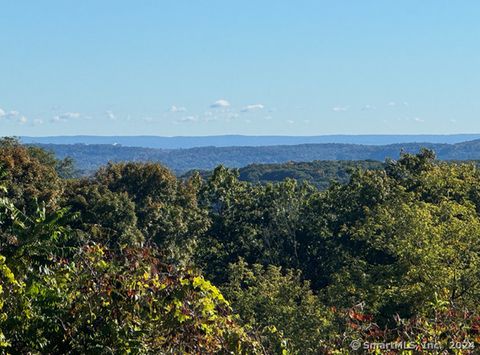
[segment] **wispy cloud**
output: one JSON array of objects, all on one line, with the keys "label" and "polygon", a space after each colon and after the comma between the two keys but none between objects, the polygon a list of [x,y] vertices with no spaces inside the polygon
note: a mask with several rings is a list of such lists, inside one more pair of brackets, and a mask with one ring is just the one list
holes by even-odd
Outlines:
[{"label": "wispy cloud", "polygon": [[52,119],[52,122],[66,122],[72,119],[76,119],[81,117],[81,114],[77,112],[67,112],[62,114],[54,116]]},{"label": "wispy cloud", "polygon": [[174,113],[182,112],[186,112],[188,110],[184,107],[181,107],[173,105],[172,105],[169,110],[169,112]]},{"label": "wispy cloud", "polygon": [[201,120],[205,122],[207,122],[218,121],[219,117],[212,112],[211,111],[207,111],[203,113]]},{"label": "wispy cloud", "polygon": [[105,112],[107,116],[110,120],[117,120],[117,118],[113,111],[108,110]]},{"label": "wispy cloud", "polygon": [[211,108],[226,108],[231,106],[229,102],[227,100],[223,99],[219,99],[210,105]]},{"label": "wispy cloud", "polygon": [[409,106],[409,103],[407,102],[403,102],[399,103],[394,101],[391,101],[387,103],[387,106],[394,107],[401,106],[405,106],[405,107]]},{"label": "wispy cloud", "polygon": [[425,119],[422,118],[417,116],[418,117],[399,117],[398,116],[397,121],[401,121],[412,122],[421,123],[425,122]]},{"label": "wispy cloud", "polygon": [[237,119],[240,115],[238,113],[232,112],[227,113],[224,117],[224,120],[227,122],[232,122],[230,121]]},{"label": "wispy cloud", "polygon": [[17,111],[5,111],[2,109],[0,109],[0,118],[9,119],[14,119],[20,116],[20,113]]},{"label": "wispy cloud", "polygon": [[16,118],[20,116],[20,112],[16,111],[10,111],[6,113],[5,117],[8,118],[12,119]]},{"label": "wispy cloud", "polygon": [[24,124],[28,122],[28,120],[26,116],[20,114],[20,112],[14,110],[10,111],[6,111],[0,108],[0,119],[10,120],[11,121],[15,121],[20,124]]},{"label": "wispy cloud", "polygon": [[263,110],[265,106],[262,104],[250,104],[252,105],[248,105],[242,108],[241,111],[243,113],[260,110]]},{"label": "wispy cloud", "polygon": [[197,116],[188,116],[180,118],[175,122],[182,123],[191,123],[198,122],[199,120]]},{"label": "wispy cloud", "polygon": [[337,112],[344,112],[348,111],[349,107],[347,106],[336,106],[332,108],[332,111]]},{"label": "wispy cloud", "polygon": [[363,106],[361,110],[364,111],[371,111],[376,109],[376,107],[372,105],[368,104],[367,104]]}]

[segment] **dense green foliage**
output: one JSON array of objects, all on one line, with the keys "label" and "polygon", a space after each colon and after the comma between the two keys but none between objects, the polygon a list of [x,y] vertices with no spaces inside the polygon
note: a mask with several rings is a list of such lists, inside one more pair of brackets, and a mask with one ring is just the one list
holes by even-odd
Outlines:
[{"label": "dense green foliage", "polygon": [[[357,341],[368,342],[403,341],[417,344],[431,342],[448,349],[452,341],[467,344],[455,353],[473,355],[480,345],[480,172],[475,165],[437,162],[432,151],[424,150],[417,155],[405,154],[382,165],[367,161],[363,167],[352,167],[342,180],[333,178],[349,164],[294,165],[295,175],[290,175],[292,167],[253,166],[244,171],[254,183],[240,180],[238,171],[220,166],[203,178],[197,172],[179,180],[167,169],[155,163],[110,163],[88,178],[72,179],[70,161],[58,161],[50,154],[37,148],[27,148],[10,139],[0,142],[0,349],[6,353],[58,354],[65,353],[122,353],[347,354],[356,352],[349,347]],[[313,183],[323,172],[337,181],[327,186]]]},{"label": "dense green foliage", "polygon": [[[238,169],[238,180],[257,184],[262,184],[282,182],[288,179],[292,179],[298,182],[307,182],[322,190],[327,189],[333,181],[344,183],[348,182],[351,172],[358,168],[365,169],[380,169],[384,167],[383,163],[376,161],[327,161],[295,162],[291,161],[283,164],[252,164]],[[202,178],[207,179],[212,176],[213,171],[203,170],[191,170],[180,177],[187,180],[197,172]]]},{"label": "dense green foliage", "polygon": [[359,168],[364,170],[369,169],[379,169],[383,168],[384,164],[377,161],[313,161],[311,162],[290,162],[282,164],[254,164],[239,169],[239,179],[253,183],[281,182],[287,179],[293,179],[299,182],[308,182],[315,186],[321,190],[327,189],[332,181],[336,181],[342,183],[348,182],[351,171]]},{"label": "dense green foliage", "polygon": [[[1,244],[0,265],[0,347],[6,353],[32,353],[53,354],[76,353],[210,353],[229,350],[236,353],[259,352],[257,342],[240,326],[229,305],[218,289],[190,267],[180,263],[171,262],[184,240],[181,225],[197,227],[195,217],[195,194],[189,193],[190,185],[180,185],[168,171],[158,166],[110,166],[99,172],[95,181],[62,181],[56,176],[55,166],[43,164],[28,150],[12,141],[7,141],[3,149],[0,212]],[[146,183],[153,173],[156,183],[146,188],[143,199],[130,183],[139,182]],[[36,192],[37,185],[43,187],[37,195],[22,199],[24,190]],[[171,218],[155,223],[163,202],[162,216],[170,213]],[[21,174],[15,172],[33,168],[39,168],[42,174],[31,171]],[[142,179],[136,174],[143,170]],[[36,210],[25,213],[35,205]],[[15,202],[25,210],[18,209]]]}]

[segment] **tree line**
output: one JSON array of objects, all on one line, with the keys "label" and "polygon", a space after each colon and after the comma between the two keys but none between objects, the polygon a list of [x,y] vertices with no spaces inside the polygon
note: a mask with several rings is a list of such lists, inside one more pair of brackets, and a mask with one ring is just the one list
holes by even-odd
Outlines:
[{"label": "tree line", "polygon": [[430,149],[415,155],[404,153],[398,160],[386,161],[382,167],[353,169],[345,182],[332,182],[324,191],[309,182],[292,179],[274,183],[256,184],[239,180],[238,171],[219,166],[204,178],[197,172],[178,180],[170,170],[156,163],[123,162],[106,164],[87,178],[72,178],[72,160],[60,160],[40,148],[22,145],[13,138],[0,140],[0,350],[5,353],[57,354],[70,353],[130,353],[339,354],[355,353],[351,342],[405,342],[419,345],[430,341],[447,349],[453,344],[467,344],[456,353],[471,354],[480,338],[480,243],[480,173],[473,163],[439,163]]}]

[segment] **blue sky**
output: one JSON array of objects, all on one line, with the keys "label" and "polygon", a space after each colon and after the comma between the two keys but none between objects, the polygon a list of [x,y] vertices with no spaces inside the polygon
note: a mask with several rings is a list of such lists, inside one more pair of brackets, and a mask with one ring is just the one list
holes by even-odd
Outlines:
[{"label": "blue sky", "polygon": [[202,1],[43,0],[0,0],[0,135],[58,135],[69,134],[126,135],[157,135],[270,134],[293,135],[348,134],[479,133],[480,99],[480,1],[410,0],[397,1],[377,0],[284,1],[280,0]]}]

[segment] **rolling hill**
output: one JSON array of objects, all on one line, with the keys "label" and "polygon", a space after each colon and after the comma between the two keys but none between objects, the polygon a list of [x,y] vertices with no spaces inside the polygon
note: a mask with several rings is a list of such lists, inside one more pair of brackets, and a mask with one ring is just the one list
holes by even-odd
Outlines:
[{"label": "rolling hill", "polygon": [[213,146],[217,147],[250,146],[292,145],[309,144],[324,144],[328,143],[349,144],[378,145],[413,143],[424,143],[451,144],[480,139],[480,134],[454,134],[452,135],[329,135],[307,136],[255,136],[233,135],[201,136],[179,136],[173,137],[151,136],[63,136],[37,137],[20,137],[21,141],[26,144],[112,144],[130,147],[136,147],[166,149],[183,149]]},{"label": "rolling hill", "polygon": [[79,169],[86,173],[96,170],[100,166],[110,161],[153,161],[160,162],[170,168],[177,173],[181,174],[193,169],[209,170],[221,164],[226,166],[239,168],[252,164],[274,164],[292,161],[303,162],[318,160],[366,160],[383,161],[388,158],[397,159],[402,151],[416,153],[422,148],[433,149],[440,160],[480,160],[480,140],[452,144],[413,143],[382,145],[336,144],[311,144],[266,146],[254,147],[250,146],[228,147],[203,147],[184,149],[159,149],[100,144],[35,144],[41,147],[54,152],[58,158],[70,157],[74,159]]}]

